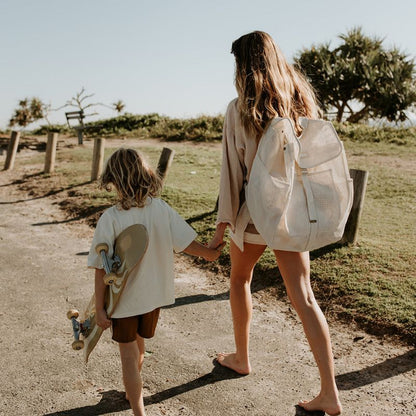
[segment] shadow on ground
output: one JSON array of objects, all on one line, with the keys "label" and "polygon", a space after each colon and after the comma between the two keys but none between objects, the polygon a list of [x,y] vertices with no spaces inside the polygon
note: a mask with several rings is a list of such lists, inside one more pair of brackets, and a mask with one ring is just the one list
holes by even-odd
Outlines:
[{"label": "shadow on ground", "polygon": [[113,390],[103,392],[100,402],[95,405],[91,405],[60,411],[52,413],[44,414],[44,416],[83,416],[104,415],[110,413],[119,412],[130,409],[130,405],[125,399],[125,393]]},{"label": "shadow on ground", "polygon": [[352,390],[360,387],[378,382],[410,371],[416,368],[416,349],[413,349],[399,356],[388,359],[380,363],[355,371],[336,376],[337,385],[340,390]]},{"label": "shadow on ground", "polygon": [[[218,363],[214,362],[214,367],[212,371],[198,378],[178,386],[173,387],[146,397],[144,399],[145,406],[160,403],[174,397],[199,388],[224,380],[240,378],[242,376],[232,371],[220,366]],[[46,414],[43,416],[78,416],[101,415],[111,413],[124,411],[130,408],[129,404],[125,399],[125,393],[114,390],[110,390],[102,393],[102,398],[98,404],[86,406]]]}]

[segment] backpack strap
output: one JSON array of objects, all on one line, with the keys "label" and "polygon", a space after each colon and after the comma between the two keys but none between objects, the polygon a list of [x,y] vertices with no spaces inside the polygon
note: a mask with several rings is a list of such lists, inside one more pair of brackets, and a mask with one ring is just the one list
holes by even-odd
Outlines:
[{"label": "backpack strap", "polygon": [[311,185],[308,174],[308,170],[305,168],[300,168],[302,176],[301,175],[305,194],[310,225],[310,235],[309,239],[312,239],[312,242],[315,239],[318,231],[318,218],[313,195]]}]

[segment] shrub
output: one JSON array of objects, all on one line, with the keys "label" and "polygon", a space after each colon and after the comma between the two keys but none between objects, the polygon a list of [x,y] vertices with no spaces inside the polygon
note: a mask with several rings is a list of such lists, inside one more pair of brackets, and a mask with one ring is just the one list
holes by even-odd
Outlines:
[{"label": "shrub", "polygon": [[154,113],[143,115],[135,115],[127,113],[120,116],[93,122],[89,122],[85,124],[86,129],[88,134],[93,135],[105,135],[118,134],[126,132],[131,132],[142,128],[148,129],[161,122],[165,118]]},{"label": "shrub", "polygon": [[221,140],[224,117],[222,115],[218,116],[201,116],[197,118],[185,119],[171,119],[167,118],[150,130],[151,137],[159,137],[169,141],[180,141],[184,140],[199,141],[206,141]]},{"label": "shrub", "polygon": [[32,132],[32,134],[37,135],[44,135],[50,132],[58,133],[62,134],[69,133],[70,131],[69,127],[65,124],[53,124],[49,125],[42,125],[38,128]]},{"label": "shrub", "polygon": [[386,126],[380,127],[361,124],[343,123],[336,123],[335,121],[334,125],[338,133],[342,139],[357,142],[377,143],[380,142],[391,143],[401,145],[414,145],[416,142],[416,127],[399,128]]}]

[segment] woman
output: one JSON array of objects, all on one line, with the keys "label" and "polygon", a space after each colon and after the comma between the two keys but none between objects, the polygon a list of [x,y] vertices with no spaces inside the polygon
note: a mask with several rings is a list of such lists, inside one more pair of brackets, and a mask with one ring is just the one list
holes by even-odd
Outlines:
[{"label": "woman", "polygon": [[[230,255],[231,259],[230,296],[236,351],[230,354],[219,354],[217,359],[220,364],[233,370],[240,374],[249,374],[251,370],[249,358],[249,335],[252,312],[252,303],[250,287],[254,266],[266,248],[266,244],[252,222],[242,221],[243,211],[247,210],[244,200],[244,185],[249,176],[259,140],[269,121],[276,116],[291,119],[297,133],[301,133],[300,117],[319,118],[319,109],[312,88],[301,74],[297,72],[293,66],[288,63],[269,35],[263,32],[256,31],[243,36],[232,44],[232,51],[236,60],[235,83],[239,97],[229,104],[225,118],[223,144],[223,161],[221,175],[219,205],[216,232],[209,246],[215,248],[223,242],[224,234],[227,227],[231,230]],[[310,283],[309,252],[293,252],[274,250],[275,257],[289,297],[302,322],[305,333],[319,369],[321,380],[321,391],[315,399],[298,403],[307,410],[322,410],[331,415],[341,414],[341,406],[335,381],[333,357],[329,332],[327,322],[315,299]],[[243,252],[237,247],[243,247]]]}]

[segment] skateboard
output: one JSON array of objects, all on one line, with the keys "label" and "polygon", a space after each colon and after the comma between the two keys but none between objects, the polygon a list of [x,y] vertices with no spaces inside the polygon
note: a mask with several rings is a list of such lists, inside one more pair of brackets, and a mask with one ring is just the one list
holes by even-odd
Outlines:
[{"label": "skateboard", "polygon": [[[148,234],[146,228],[140,224],[135,224],[122,231],[115,241],[114,246],[114,254],[111,259],[108,255],[109,246],[104,243],[96,245],[95,250],[101,257],[106,274],[103,278],[106,285],[105,296],[105,306],[108,318],[111,317],[118,303],[129,276],[134,269],[138,267],[147,249],[148,243]],[[78,321],[80,315],[78,310],[72,309],[67,312],[67,317],[71,320],[74,338],[72,345],[73,350],[84,350],[84,357],[86,364],[91,353],[102,335],[103,329],[96,324],[95,294],[93,294],[84,313]]]}]

